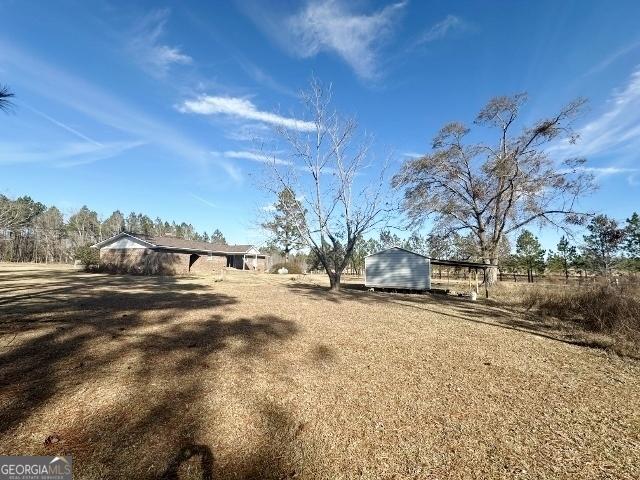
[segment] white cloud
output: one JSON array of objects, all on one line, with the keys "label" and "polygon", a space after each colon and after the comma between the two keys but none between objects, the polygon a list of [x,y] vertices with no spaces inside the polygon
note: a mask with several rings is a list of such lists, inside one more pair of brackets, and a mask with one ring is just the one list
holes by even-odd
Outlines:
[{"label": "white cloud", "polygon": [[565,140],[553,146],[549,151],[574,156],[595,156],[605,154],[610,155],[615,154],[620,160],[632,158],[636,160],[640,147],[640,66],[631,75],[625,87],[612,93],[605,109],[599,116],[577,130],[580,137],[576,143],[572,144]]},{"label": "white cloud", "polygon": [[589,76],[601,72],[621,58],[625,56],[640,47],[640,40],[636,40],[628,45],[626,45],[612,53],[590,69],[590,70],[586,72],[584,76]]},{"label": "white cloud", "polygon": [[88,142],[74,142],[55,145],[47,145],[37,144],[29,145],[21,143],[0,143],[0,165],[28,163],[45,163],[58,167],[65,168],[87,164],[117,156],[128,150],[141,146],[145,142],[113,142],[101,144],[96,144]]},{"label": "white cloud", "polygon": [[146,16],[135,29],[132,40],[130,42],[129,47],[137,62],[150,73],[159,76],[165,76],[172,64],[188,64],[192,63],[192,58],[188,55],[184,53],[177,47],[166,45],[161,43],[161,38],[164,34],[165,26],[169,16],[169,10],[165,9],[161,9],[153,12]]},{"label": "white cloud", "polygon": [[189,192],[189,196],[208,206],[212,208],[219,208],[219,206],[218,205],[195,194]]},{"label": "white cloud", "polygon": [[424,156],[425,155],[424,153],[412,152],[406,152],[402,154],[404,155],[403,156],[410,158],[420,158]]},{"label": "white cloud", "polygon": [[598,176],[606,176],[620,174],[637,172],[639,170],[635,168],[625,168],[609,166],[610,167],[586,167],[578,168],[577,170],[586,172],[593,173]]},{"label": "white cloud", "polygon": [[416,44],[420,44],[432,42],[443,38],[448,34],[455,30],[458,30],[466,28],[466,23],[462,21],[459,17],[452,15],[447,15],[443,20],[437,23],[424,32],[417,41]]},{"label": "white cloud", "polygon": [[270,127],[262,123],[254,122],[250,123],[245,123],[228,129],[224,135],[229,139],[239,141],[252,141],[261,138],[265,138],[271,131]]},{"label": "white cloud", "polygon": [[261,122],[294,130],[305,131],[312,131],[315,127],[313,123],[282,116],[271,112],[261,111],[249,100],[242,98],[235,97],[203,95],[194,100],[186,100],[178,109],[184,113],[195,113],[205,115],[225,115],[241,119]]},{"label": "white cloud", "polygon": [[231,162],[227,162],[220,160],[217,161],[218,166],[224,170],[230,178],[234,180],[237,183],[242,183],[244,180],[244,176],[241,170]]},{"label": "white cloud", "polygon": [[38,110],[23,103],[24,104],[20,104],[25,107],[29,110],[35,113],[43,118],[65,130],[79,138],[100,147],[104,146],[103,144],[89,137],[70,126]]},{"label": "white cloud", "polygon": [[316,0],[309,2],[303,10],[288,18],[280,29],[272,29],[272,34],[281,37],[279,42],[295,55],[304,58],[312,57],[321,52],[331,52],[336,54],[346,62],[362,79],[374,79],[379,76],[378,67],[378,50],[392,32],[395,23],[407,2],[396,3],[370,14],[361,14],[353,11],[349,2],[338,0]]},{"label": "white cloud", "polygon": [[269,204],[262,207],[261,206],[261,210],[265,212],[274,212],[277,210],[275,206],[273,204]]},{"label": "white cloud", "polygon": [[[147,144],[158,146],[172,153],[176,160],[189,162],[206,169],[211,159],[208,148],[188,136],[183,134],[173,125],[167,124],[124,102],[119,98],[100,88],[60,69],[7,42],[0,39],[0,63],[11,68],[13,75],[19,76],[24,89],[30,90],[48,99],[82,114],[95,121],[124,133],[131,137]],[[236,167],[224,162],[216,162],[217,166],[233,180],[239,183],[243,180],[242,172]],[[43,82],[41,78],[46,78],[48,82]]]},{"label": "white cloud", "polygon": [[244,159],[256,162],[263,163],[273,164],[278,165],[292,165],[293,163],[289,161],[278,158],[274,156],[263,153],[258,152],[244,151],[224,151],[223,156],[227,158],[240,159]]}]

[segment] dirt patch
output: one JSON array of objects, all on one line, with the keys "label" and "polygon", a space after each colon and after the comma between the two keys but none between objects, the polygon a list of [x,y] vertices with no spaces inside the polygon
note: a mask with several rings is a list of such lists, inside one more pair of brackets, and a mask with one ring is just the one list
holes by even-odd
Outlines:
[{"label": "dirt patch", "polygon": [[323,278],[230,272],[222,279],[124,276],[81,273],[63,267],[0,265],[0,422],[1,454],[73,454],[76,478],[279,478],[636,478],[640,477],[640,367],[637,362],[610,357],[602,351],[577,346],[513,313],[486,304],[426,295],[391,295],[348,289],[338,294],[326,291]]}]

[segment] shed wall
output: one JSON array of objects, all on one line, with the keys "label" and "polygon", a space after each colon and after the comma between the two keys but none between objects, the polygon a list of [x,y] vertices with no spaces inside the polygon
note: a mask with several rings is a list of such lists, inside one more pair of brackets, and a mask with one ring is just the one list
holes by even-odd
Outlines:
[{"label": "shed wall", "polygon": [[391,249],[369,256],[365,258],[365,284],[367,287],[390,288],[425,290],[430,289],[430,264],[429,259],[400,249]]}]

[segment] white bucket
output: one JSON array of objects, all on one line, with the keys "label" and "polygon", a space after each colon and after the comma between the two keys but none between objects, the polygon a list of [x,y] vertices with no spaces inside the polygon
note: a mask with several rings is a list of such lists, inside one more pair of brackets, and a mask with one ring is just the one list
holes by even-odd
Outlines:
[{"label": "white bucket", "polygon": [[470,298],[472,301],[476,301],[477,299],[477,293],[475,291],[471,291],[473,292],[470,292]]}]

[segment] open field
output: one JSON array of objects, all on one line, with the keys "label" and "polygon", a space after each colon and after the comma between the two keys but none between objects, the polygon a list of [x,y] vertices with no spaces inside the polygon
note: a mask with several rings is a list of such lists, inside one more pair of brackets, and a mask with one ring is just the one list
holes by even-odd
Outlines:
[{"label": "open field", "polygon": [[210,278],[140,277],[81,273],[62,266],[0,264],[0,454],[72,454],[76,479],[191,478],[395,478],[454,479],[465,478],[608,478],[627,479],[640,478],[640,363],[569,343],[558,331],[489,304],[439,296],[382,294],[347,289],[338,294],[325,291],[323,277],[300,278],[230,271],[223,282]]}]

